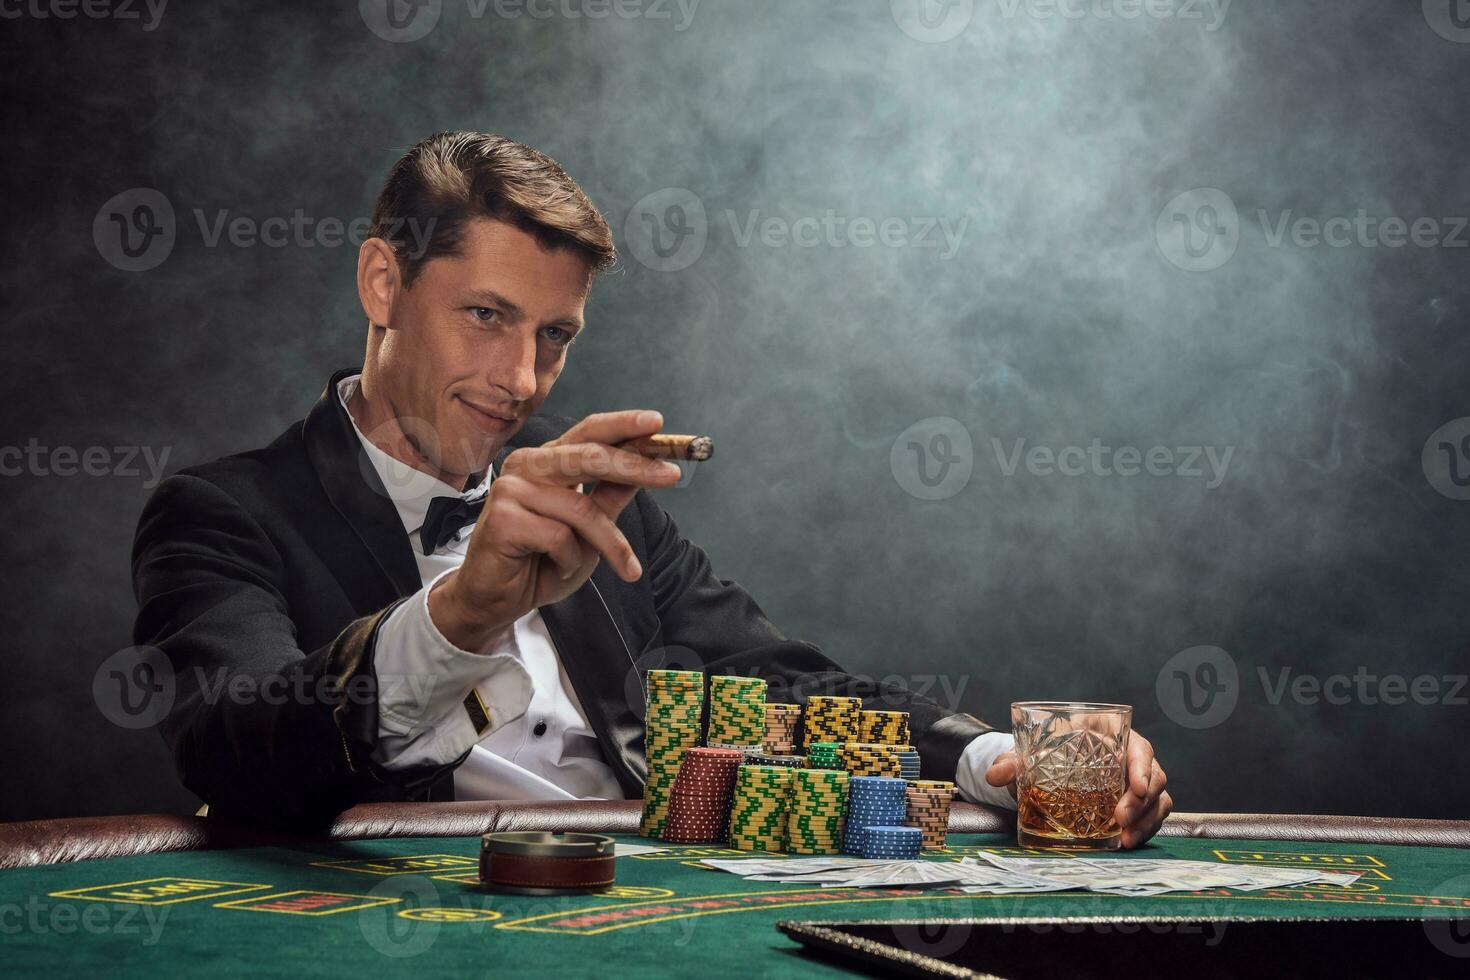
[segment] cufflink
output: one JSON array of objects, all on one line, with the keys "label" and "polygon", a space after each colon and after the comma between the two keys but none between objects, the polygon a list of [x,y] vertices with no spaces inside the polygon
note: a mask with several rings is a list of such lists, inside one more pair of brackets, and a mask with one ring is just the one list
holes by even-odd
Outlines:
[{"label": "cufflink", "polygon": [[477,735],[483,736],[491,726],[490,711],[476,688],[471,690],[464,700],[463,704]]}]

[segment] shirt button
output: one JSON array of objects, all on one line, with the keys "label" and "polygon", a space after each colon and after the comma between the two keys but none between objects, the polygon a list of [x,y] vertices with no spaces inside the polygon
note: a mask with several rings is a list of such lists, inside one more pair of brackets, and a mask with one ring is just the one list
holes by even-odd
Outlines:
[{"label": "shirt button", "polygon": [[545,735],[547,731],[547,725],[544,720],[538,722],[534,727],[533,732],[536,737],[541,737]]}]

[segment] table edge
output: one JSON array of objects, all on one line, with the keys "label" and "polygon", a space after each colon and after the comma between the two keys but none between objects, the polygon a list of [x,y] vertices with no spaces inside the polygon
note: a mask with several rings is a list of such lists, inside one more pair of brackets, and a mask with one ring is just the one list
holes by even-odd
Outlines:
[{"label": "table edge", "polygon": [[[461,801],[446,803],[375,803],[358,805],[338,815],[331,826],[313,834],[291,834],[204,817],[148,814],[27,821],[0,824],[0,870],[133,855],[319,842],[414,837],[473,837],[489,831],[560,830],[636,834],[640,801],[626,801],[555,801],[535,802]],[[1470,848],[1470,821],[1337,815],[1200,813],[1172,813],[1159,835],[1176,837]],[[999,809],[958,803],[952,809],[950,833],[1008,833],[1014,829],[1014,814]]]}]

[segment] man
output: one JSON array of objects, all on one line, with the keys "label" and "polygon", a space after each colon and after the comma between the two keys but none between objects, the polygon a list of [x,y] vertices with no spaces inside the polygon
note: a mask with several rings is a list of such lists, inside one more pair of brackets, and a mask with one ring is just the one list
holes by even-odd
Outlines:
[{"label": "man", "polygon": [[[163,726],[184,780],[218,815],[301,829],[321,825],[347,806],[370,799],[512,799],[637,797],[646,774],[636,676],[668,650],[693,651],[706,672],[762,676],[800,700],[814,693],[864,695],[879,708],[907,710],[926,778],[955,779],[968,798],[1013,807],[1016,764],[1009,736],[900,688],[880,689],[846,673],[813,646],[783,638],[744,590],[715,576],[705,553],[685,539],[648,491],[673,486],[679,469],[617,447],[662,429],[659,413],[640,409],[593,415],[576,423],[535,414],[563,369],[594,277],[616,259],[611,233],[594,206],[553,160],[514,141],[488,134],[447,133],[422,141],[394,166],[376,203],[372,237],[360,247],[356,286],[369,326],[363,369],[335,373],[315,408],[268,446],[182,471],[160,484],[141,517],[132,558],[139,609],[134,642],[161,648],[176,670],[176,701]],[[1117,809],[1127,847],[1151,837],[1172,805],[1148,741],[1136,735],[1130,747],[1127,793]]]}]

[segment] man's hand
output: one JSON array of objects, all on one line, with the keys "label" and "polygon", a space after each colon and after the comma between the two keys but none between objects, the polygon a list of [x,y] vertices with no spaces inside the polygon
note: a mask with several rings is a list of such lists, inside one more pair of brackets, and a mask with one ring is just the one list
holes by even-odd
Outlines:
[{"label": "man's hand", "polygon": [[[1137,847],[1152,837],[1172,810],[1173,800],[1166,790],[1167,776],[1155,759],[1152,744],[1138,732],[1130,732],[1125,761],[1126,776],[1125,789],[1115,811],[1115,817],[1122,831],[1122,846],[1129,849]],[[1019,758],[1013,750],[999,755],[986,773],[986,780],[991,786],[1007,786],[1012,797],[1016,797],[1016,779],[1019,773]]]},{"label": "man's hand", "polygon": [[[512,452],[493,481],[463,564],[428,595],[431,619],[450,642],[465,650],[481,651],[496,634],[533,609],[567,598],[585,583],[602,558],[626,581],[636,581],[643,572],[629,543],[614,521],[641,487],[663,488],[676,484],[682,473],[677,465],[616,448],[617,443],[659,432],[664,420],[654,411],[624,411],[588,416],[551,443]],[[591,494],[577,492],[577,484],[598,482]]]}]

